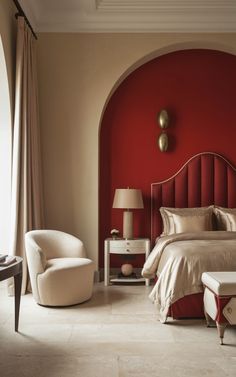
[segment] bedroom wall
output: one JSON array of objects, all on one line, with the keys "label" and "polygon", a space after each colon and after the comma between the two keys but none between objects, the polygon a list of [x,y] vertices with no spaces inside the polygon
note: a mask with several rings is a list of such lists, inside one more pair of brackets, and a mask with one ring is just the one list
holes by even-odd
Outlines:
[{"label": "bedroom wall", "polygon": [[[227,53],[211,50],[196,50],[179,51],[167,54],[157,58],[145,64],[136,70],[125,79],[113,95],[106,108],[101,126],[100,143],[100,237],[100,265],[103,265],[103,241],[113,227],[122,231],[122,220],[123,210],[112,209],[112,203],[115,189],[128,187],[141,189],[145,200],[144,210],[134,211],[134,226],[135,236],[150,236],[150,184],[170,177],[193,155],[202,151],[212,151],[223,155],[236,165],[235,144],[231,141],[236,139],[236,129],[235,125],[236,113],[235,101],[236,95],[236,56]],[[167,109],[170,117],[170,125],[167,131],[169,138],[169,148],[167,152],[161,152],[157,145],[157,139],[160,133],[160,129],[157,122],[157,115],[162,108]],[[119,264],[119,257],[113,257],[113,264]]]},{"label": "bedroom wall", "polygon": [[[194,48],[212,47],[221,50],[236,53],[236,34],[110,34],[39,34],[38,47],[38,62],[40,115],[42,138],[43,166],[46,226],[50,228],[65,230],[80,237],[84,242],[90,256],[98,265],[99,225],[99,138],[100,126],[104,110],[113,91],[132,70],[154,57],[173,51]],[[105,207],[110,206],[110,201],[101,204]]]}]

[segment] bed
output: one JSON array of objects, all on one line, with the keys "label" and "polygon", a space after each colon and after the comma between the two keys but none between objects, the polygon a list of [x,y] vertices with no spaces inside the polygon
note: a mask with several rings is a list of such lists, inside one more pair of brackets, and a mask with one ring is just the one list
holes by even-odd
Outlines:
[{"label": "bed", "polygon": [[175,175],[168,179],[151,185],[151,240],[154,247],[144,265],[142,273],[145,278],[156,278],[156,282],[150,295],[157,308],[158,317],[161,322],[165,322],[169,316],[176,318],[203,317],[203,287],[201,283],[201,276],[204,271],[236,270],[236,170],[226,159],[218,154],[210,152],[204,152],[191,157]]}]

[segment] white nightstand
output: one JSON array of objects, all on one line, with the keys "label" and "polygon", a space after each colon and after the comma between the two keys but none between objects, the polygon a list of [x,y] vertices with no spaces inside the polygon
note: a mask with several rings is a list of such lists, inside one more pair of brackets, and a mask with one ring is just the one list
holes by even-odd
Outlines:
[{"label": "white nightstand", "polygon": [[121,278],[123,279],[115,278],[110,278],[110,254],[121,254],[125,255],[136,254],[145,254],[146,260],[150,252],[150,240],[146,238],[126,239],[115,239],[109,238],[105,240],[104,251],[104,283],[106,287],[112,282],[140,282],[145,281],[147,287],[150,283],[149,279],[145,279],[141,277],[132,279],[127,277],[127,279]]}]

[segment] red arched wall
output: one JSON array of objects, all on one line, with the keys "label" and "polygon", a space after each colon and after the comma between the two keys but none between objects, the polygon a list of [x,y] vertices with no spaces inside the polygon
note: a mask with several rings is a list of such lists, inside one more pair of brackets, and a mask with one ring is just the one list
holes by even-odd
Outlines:
[{"label": "red arched wall", "polygon": [[[100,205],[99,224],[100,252],[99,259],[101,268],[103,264],[103,247],[104,239],[108,237],[112,228],[117,228],[122,232],[122,216],[123,210],[112,209],[112,203],[115,189],[128,187],[142,189],[144,200],[145,210],[134,210],[134,232],[136,237],[144,236],[150,238],[150,184],[168,178],[178,170],[192,155],[202,151],[214,151],[224,156],[236,166],[236,56],[222,52],[210,50],[184,50],[167,54],[157,58],[143,65],[130,74],[121,84],[111,98],[105,111],[101,126],[100,137],[100,186],[99,201]],[[167,132],[169,136],[170,146],[167,152],[160,152],[157,145],[157,139],[160,133],[160,129],[157,123],[157,115],[162,108],[167,109],[170,115],[170,126]],[[122,260],[117,256],[110,261],[113,266],[119,266]],[[141,267],[142,261],[140,256],[133,264]]]}]

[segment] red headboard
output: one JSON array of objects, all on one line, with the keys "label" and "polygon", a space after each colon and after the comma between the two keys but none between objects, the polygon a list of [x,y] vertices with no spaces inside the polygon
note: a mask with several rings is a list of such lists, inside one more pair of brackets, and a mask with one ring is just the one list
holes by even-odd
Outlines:
[{"label": "red headboard", "polygon": [[225,207],[236,207],[236,169],[224,158],[216,153],[208,152],[204,152],[196,155],[189,159],[175,175],[164,181],[151,184],[151,234],[152,242],[162,233],[162,222],[159,210],[160,206],[181,208],[185,207],[199,207],[214,204]]}]

